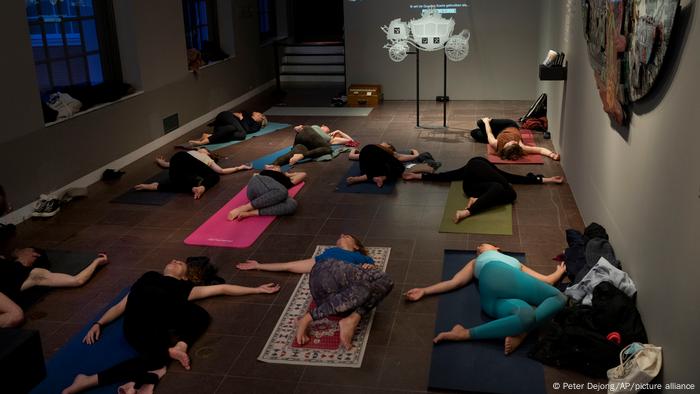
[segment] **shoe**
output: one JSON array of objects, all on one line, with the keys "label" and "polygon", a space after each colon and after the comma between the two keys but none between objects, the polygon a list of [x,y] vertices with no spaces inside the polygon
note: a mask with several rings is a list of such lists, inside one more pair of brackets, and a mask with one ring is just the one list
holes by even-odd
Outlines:
[{"label": "shoe", "polygon": [[43,211],[41,212],[40,212],[39,216],[44,217],[51,217],[57,214],[60,210],[60,200],[55,198],[54,198],[47,201]]},{"label": "shoe", "polygon": [[46,207],[50,199],[49,196],[43,194],[39,196],[41,197],[40,198],[35,204],[35,208],[33,213],[32,214],[33,217],[43,217],[43,213],[46,211]]}]

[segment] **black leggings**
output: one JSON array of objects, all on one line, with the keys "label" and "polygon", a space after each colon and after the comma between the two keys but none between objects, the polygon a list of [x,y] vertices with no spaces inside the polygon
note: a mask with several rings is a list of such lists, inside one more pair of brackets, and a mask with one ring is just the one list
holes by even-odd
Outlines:
[{"label": "black leggings", "polygon": [[140,355],[122,362],[98,374],[98,385],[105,385],[133,381],[138,388],[143,384],[156,384],[159,380],[158,376],[149,372],[166,366],[170,360],[168,349],[173,346],[175,342],[180,341],[187,343],[188,347],[203,334],[210,322],[209,313],[197,304],[189,303],[184,307],[178,310],[178,315],[166,320],[158,319],[154,321],[131,321],[125,318],[124,325],[124,334],[127,341]]},{"label": "black leggings", "polygon": [[273,164],[281,166],[289,163],[289,161],[294,154],[302,154],[306,158],[315,158],[332,153],[332,149],[329,143],[321,137],[318,133],[308,126],[306,126],[295,136],[294,145],[291,151],[277,158]]},{"label": "black leggings", "polygon": [[[509,119],[492,119],[490,122],[491,128],[495,138],[500,132],[509,127],[514,127],[519,129],[519,125],[516,121]],[[485,126],[483,120],[479,119],[477,123],[478,128],[471,131],[471,135],[474,140],[481,143],[488,143],[488,139]]]},{"label": "black leggings", "polygon": [[193,187],[199,186],[203,186],[208,190],[219,182],[219,175],[208,166],[185,151],[174,153],[170,160],[169,175],[169,181],[159,182],[158,191],[173,192],[184,192],[189,193]]},{"label": "black leggings", "polygon": [[231,111],[223,111],[217,115],[213,123],[214,125],[213,134],[209,136],[209,143],[222,143],[237,140],[243,140],[246,138],[247,132],[237,117]]},{"label": "black leggings", "polygon": [[393,155],[377,145],[367,145],[360,151],[359,162],[361,174],[366,175],[369,180],[378,176],[386,176],[388,180],[396,179],[401,176],[405,169],[404,165]]},{"label": "black leggings", "polygon": [[466,165],[458,169],[441,173],[422,173],[422,179],[430,181],[455,181],[462,180],[462,186],[464,193],[467,197],[476,197],[479,199],[468,209],[472,215],[495,206],[511,203],[516,199],[517,195],[511,184],[542,184],[542,176],[529,173],[525,176],[508,173],[499,169],[485,158],[481,157],[474,157],[468,161]]}]

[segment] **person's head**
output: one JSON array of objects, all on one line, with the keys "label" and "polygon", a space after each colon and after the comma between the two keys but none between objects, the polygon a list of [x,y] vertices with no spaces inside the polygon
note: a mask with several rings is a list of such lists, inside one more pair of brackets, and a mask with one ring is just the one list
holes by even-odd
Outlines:
[{"label": "person's head", "polygon": [[331,131],[329,127],[327,125],[323,124],[319,126],[321,127],[320,128],[324,133],[329,134]]},{"label": "person's head", "polygon": [[225,282],[224,279],[217,275],[218,270],[216,266],[211,263],[209,257],[205,256],[193,256],[186,259],[187,270],[186,275],[187,279],[197,285],[207,285],[220,284]]},{"label": "person's head", "polygon": [[476,249],[476,254],[479,255],[487,251],[494,250],[499,250],[501,249],[491,244],[485,243],[481,243],[483,244],[478,245]]},{"label": "person's head", "polygon": [[281,167],[278,165],[268,164],[264,166],[264,168],[265,170],[281,172]]},{"label": "person's head", "polygon": [[262,128],[266,126],[268,122],[266,116],[259,112],[253,112],[251,116],[254,121],[261,124]]},{"label": "person's head", "polygon": [[188,272],[187,264],[180,260],[174,259],[167,263],[163,271],[164,276],[170,276],[179,279],[183,280],[187,279],[187,270]]},{"label": "person's head", "polygon": [[381,142],[381,143],[377,145],[381,147],[390,153],[396,153],[396,148],[391,144],[387,142]]},{"label": "person's head", "polygon": [[500,153],[501,159],[508,160],[513,160],[511,161],[517,160],[521,158],[526,154],[518,142],[514,141],[510,141],[505,144]]},{"label": "person's head", "polygon": [[339,248],[344,249],[350,251],[356,251],[364,255],[368,255],[367,250],[358,238],[352,235],[348,234],[341,234],[339,238],[336,243]]}]

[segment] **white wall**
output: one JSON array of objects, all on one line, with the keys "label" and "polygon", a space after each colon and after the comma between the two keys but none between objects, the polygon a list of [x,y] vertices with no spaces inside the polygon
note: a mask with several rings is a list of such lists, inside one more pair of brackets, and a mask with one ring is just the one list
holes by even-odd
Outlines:
[{"label": "white wall", "polygon": [[643,113],[634,113],[628,130],[616,131],[602,107],[587,55],[579,0],[547,0],[544,4],[545,19],[562,22],[543,27],[543,48],[560,48],[565,51],[569,62],[568,79],[565,91],[561,82],[541,82],[539,87],[550,95],[548,116],[555,126],[554,141],[562,155],[562,163],[585,222],[598,222],[607,228],[618,256],[638,287],[638,306],[646,326],[650,341],[664,347],[663,382],[700,383],[697,373],[697,334],[700,330],[699,290],[695,281],[700,274],[700,158],[697,152],[700,136],[697,126],[700,122],[697,100],[700,85],[697,73],[700,68],[700,30],[697,25],[699,9],[696,5],[692,11],[687,36],[678,44],[683,47],[663,97],[657,97],[658,104]]},{"label": "white wall", "polygon": [[[448,95],[454,100],[530,100],[536,96],[538,65],[540,61],[539,34],[541,0],[469,0],[467,8],[461,8],[458,12],[467,14],[455,25],[455,34],[466,28],[471,32],[469,56],[461,62],[448,62]],[[408,5],[418,2],[399,0],[371,0],[358,2],[344,1],[347,75],[348,83],[381,83],[386,100],[415,100],[416,69],[414,55],[409,55],[403,62],[395,63],[389,59],[387,50],[382,48],[387,41],[380,27],[399,17],[406,21],[420,18],[420,12],[409,10]],[[430,52],[420,52],[421,99],[434,99],[443,92],[443,51]]]}]

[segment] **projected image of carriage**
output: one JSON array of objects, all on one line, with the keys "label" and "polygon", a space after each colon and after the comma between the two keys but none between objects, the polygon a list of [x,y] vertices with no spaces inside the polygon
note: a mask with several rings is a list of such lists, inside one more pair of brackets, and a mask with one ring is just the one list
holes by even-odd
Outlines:
[{"label": "projected image of carriage", "polygon": [[390,42],[383,47],[388,49],[390,59],[398,63],[405,59],[409,50],[409,44],[420,50],[433,51],[444,49],[447,57],[452,61],[462,61],[468,54],[470,33],[466,29],[456,35],[452,35],[455,23],[452,18],[446,19],[435,9],[422,10],[421,19],[413,19],[409,22],[404,22],[399,18],[392,20],[388,26],[380,27]]}]

